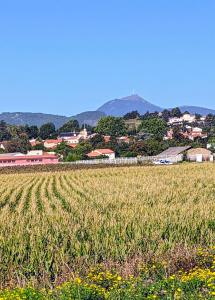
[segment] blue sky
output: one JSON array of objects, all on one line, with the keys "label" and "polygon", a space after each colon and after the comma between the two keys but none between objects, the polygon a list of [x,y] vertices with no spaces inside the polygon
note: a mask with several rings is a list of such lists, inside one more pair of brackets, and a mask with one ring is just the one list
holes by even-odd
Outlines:
[{"label": "blue sky", "polygon": [[0,111],[22,111],[45,112],[68,115],[72,115],[85,110],[94,110],[106,101],[131,94],[133,89],[137,93],[153,103],[165,107],[170,107],[182,104],[204,106],[215,109],[215,1],[185,0],[176,1],[166,0],[110,0],[106,1],[86,0],[75,1],[71,0],[8,0],[0,2]]}]

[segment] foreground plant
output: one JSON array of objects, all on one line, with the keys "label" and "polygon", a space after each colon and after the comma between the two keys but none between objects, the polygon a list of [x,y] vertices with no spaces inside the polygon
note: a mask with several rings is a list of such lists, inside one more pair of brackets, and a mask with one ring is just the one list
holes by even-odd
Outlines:
[{"label": "foreground plant", "polygon": [[46,299],[53,300],[67,300],[71,299],[76,300],[130,300],[154,299],[175,300],[180,299],[184,300],[206,299],[210,300],[215,299],[215,248],[207,250],[199,249],[197,255],[196,266],[188,271],[180,270],[170,276],[166,276],[167,266],[166,262],[160,263],[156,263],[140,266],[139,275],[135,277],[131,275],[124,278],[116,272],[105,270],[103,266],[99,266],[91,269],[87,276],[83,277],[77,277],[69,281],[57,286],[53,289],[45,290],[38,290],[31,288],[17,288],[13,290],[8,289],[0,291],[0,300],[23,300],[21,299],[42,300]]}]

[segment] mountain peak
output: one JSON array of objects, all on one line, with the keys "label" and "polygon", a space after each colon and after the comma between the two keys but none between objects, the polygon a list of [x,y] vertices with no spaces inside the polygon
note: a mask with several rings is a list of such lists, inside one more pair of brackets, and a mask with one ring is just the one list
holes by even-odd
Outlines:
[{"label": "mountain peak", "polygon": [[137,94],[131,94],[131,95],[121,98],[121,100],[122,100],[129,101],[127,100],[132,101],[145,101],[142,97]]},{"label": "mountain peak", "polygon": [[163,110],[159,107],[145,100],[140,96],[137,94],[133,94],[119,99],[115,99],[107,102],[99,108],[98,107],[98,111],[104,112],[107,115],[118,116],[122,116],[129,112],[133,111],[137,111],[141,114],[143,114],[147,112],[153,112],[157,111],[159,112]]}]

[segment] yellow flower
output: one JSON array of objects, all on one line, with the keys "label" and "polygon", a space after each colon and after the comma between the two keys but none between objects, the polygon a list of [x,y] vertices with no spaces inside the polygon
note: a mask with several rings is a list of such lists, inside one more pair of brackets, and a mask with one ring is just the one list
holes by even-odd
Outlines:
[{"label": "yellow flower", "polygon": [[117,278],[118,281],[121,281],[122,279],[121,275],[120,277],[119,275]]},{"label": "yellow flower", "polygon": [[81,277],[80,279],[79,277],[75,279],[75,282],[78,284],[82,283],[81,282]]}]

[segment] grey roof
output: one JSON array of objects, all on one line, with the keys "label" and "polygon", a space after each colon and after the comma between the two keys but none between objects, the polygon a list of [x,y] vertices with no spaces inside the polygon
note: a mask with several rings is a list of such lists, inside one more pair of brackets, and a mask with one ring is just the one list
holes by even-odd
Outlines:
[{"label": "grey roof", "polygon": [[168,156],[176,156],[187,150],[191,148],[191,146],[183,146],[179,147],[171,147],[164,151],[158,155],[159,157]]}]

